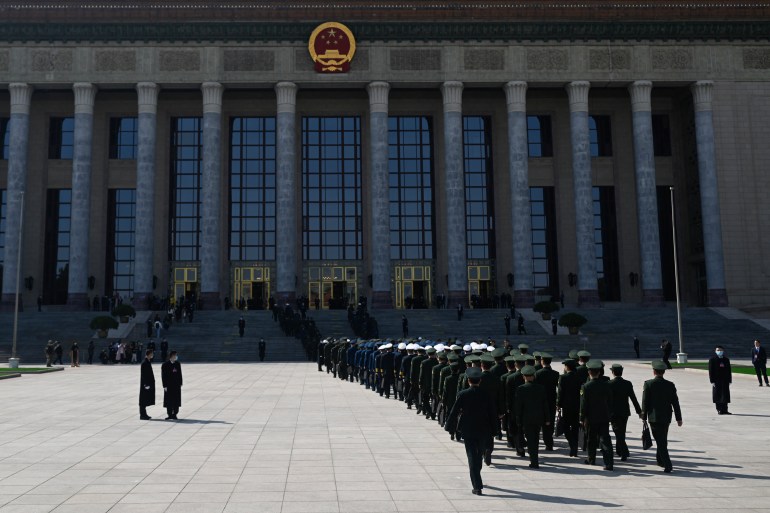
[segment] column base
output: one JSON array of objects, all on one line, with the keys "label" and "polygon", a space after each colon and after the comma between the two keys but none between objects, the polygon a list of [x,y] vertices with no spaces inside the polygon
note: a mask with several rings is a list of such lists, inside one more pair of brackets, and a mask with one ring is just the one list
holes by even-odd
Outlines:
[{"label": "column base", "polygon": [[[7,312],[15,312],[15,305],[14,298],[17,294],[9,293],[3,293],[0,302],[0,311]],[[20,293],[18,296],[19,307],[19,311],[22,312],[23,310],[23,305],[22,296]]]},{"label": "column base", "polygon": [[661,307],[665,306],[665,298],[663,289],[643,289],[642,305],[652,307]]},{"label": "column base", "polygon": [[725,289],[707,289],[707,302],[708,306],[713,307],[728,307],[728,299],[727,294]]},{"label": "column base", "polygon": [[223,308],[222,303],[219,292],[201,292],[200,297],[200,308],[203,310],[222,310]]},{"label": "column base", "polygon": [[524,290],[514,290],[513,300],[516,308],[532,308],[534,305],[534,291],[529,289]]},{"label": "column base", "polygon": [[393,309],[393,306],[391,293],[388,289],[388,291],[372,291],[372,295],[371,306],[374,309]]},{"label": "column base", "polygon": [[600,307],[601,303],[597,289],[588,289],[584,290],[578,290],[578,307]]},{"label": "column base", "polygon": [[447,302],[446,309],[456,309],[458,304],[462,304],[464,309],[469,307],[468,292],[466,291],[448,291],[447,296]]},{"label": "column base", "polygon": [[67,310],[74,311],[90,311],[90,303],[88,293],[69,293],[66,304]]},{"label": "column base", "polygon": [[[284,292],[276,292],[274,296],[276,302],[276,306],[281,308],[285,307],[286,303],[290,304],[292,308],[296,308],[296,293],[293,291],[286,291]],[[310,307],[314,309],[314,305],[311,304]]]}]

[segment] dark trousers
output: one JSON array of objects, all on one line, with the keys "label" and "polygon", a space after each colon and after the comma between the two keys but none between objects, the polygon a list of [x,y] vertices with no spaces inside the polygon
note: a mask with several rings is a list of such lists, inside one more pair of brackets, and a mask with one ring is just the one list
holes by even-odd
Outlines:
[{"label": "dark trousers", "polygon": [[88,357],[87,362],[89,365],[92,364],[93,358],[93,351],[89,351],[88,353]]},{"label": "dark trousers", "polygon": [[410,407],[417,402],[417,407],[420,408],[419,399],[419,389],[418,384],[411,384],[409,393],[407,397],[407,405]]},{"label": "dark trousers", "polygon": [[405,378],[402,382],[402,386],[401,399],[402,400],[408,401],[411,391],[411,383],[406,379]]},{"label": "dark trousers", "polygon": [[525,425],[522,430],[526,440],[526,446],[530,461],[530,464],[538,465],[539,446],[540,438],[540,425]]},{"label": "dark trousers", "polygon": [[667,445],[667,437],[670,424],[668,423],[656,423],[650,422],[649,424],[652,436],[654,439],[657,447],[656,454],[657,463],[660,467],[667,468],[671,468],[672,464],[669,455]]},{"label": "dark trousers", "polygon": [[721,413],[729,411],[728,410],[728,403],[717,402],[716,404],[715,402],[716,410]]},{"label": "dark trousers", "polygon": [[[549,450],[553,448],[554,442],[553,437],[555,426],[555,413],[550,415],[550,425],[544,426],[542,428],[542,436],[545,447]],[[555,407],[550,410],[555,412]]]},{"label": "dark trousers", "polygon": [[141,417],[147,417],[146,407],[140,405],[139,408]]},{"label": "dark trousers", "polygon": [[171,417],[175,417],[178,413],[179,409],[178,407],[170,408],[168,407],[166,408],[167,412],[167,416]]},{"label": "dark trousers", "polygon": [[[259,352],[259,357],[260,361],[264,361],[265,357],[265,351],[261,350]],[[320,363],[319,365],[319,371],[320,369]]]},{"label": "dark trousers", "polygon": [[568,416],[562,413],[565,425],[565,431],[564,435],[569,445],[570,451],[570,456],[577,456],[578,448],[578,443],[579,423],[577,415],[573,416]]},{"label": "dark trousers", "polygon": [[626,441],[626,434],[628,417],[624,417],[620,418],[612,419],[611,425],[615,438],[615,447],[617,455],[621,457],[621,458],[629,456],[629,450]]},{"label": "dark trousers", "polygon": [[668,356],[667,354],[663,356],[663,359],[662,359],[668,369],[672,369],[672,367],[669,361],[669,354]]},{"label": "dark trousers", "polygon": [[393,393],[396,394],[394,383],[392,377],[382,377],[382,385],[380,389],[379,394],[381,396],[386,395],[389,399],[391,392],[391,388],[393,389]]},{"label": "dark trousers", "polygon": [[427,388],[421,392],[421,412],[427,416],[433,416],[434,414],[431,403],[431,396],[429,388]]},{"label": "dark trousers", "polygon": [[639,346],[635,346],[634,349],[634,350],[636,354],[636,358],[640,358],[640,350]]},{"label": "dark trousers", "polygon": [[604,465],[608,467],[613,467],[613,452],[612,443],[609,432],[609,422],[590,423],[590,421],[587,426],[587,448],[588,460],[593,463],[596,459],[597,447],[601,447]]},{"label": "dark trousers", "polygon": [[766,364],[754,364],[755,371],[760,385],[762,385],[763,378],[766,385],[770,385],[767,375],[766,370]]},{"label": "dark trousers", "polygon": [[474,490],[481,490],[483,487],[483,483],[481,477],[481,473],[483,458],[488,442],[486,437],[481,438],[474,438],[470,439],[466,438],[464,440],[470,475],[472,486]]}]

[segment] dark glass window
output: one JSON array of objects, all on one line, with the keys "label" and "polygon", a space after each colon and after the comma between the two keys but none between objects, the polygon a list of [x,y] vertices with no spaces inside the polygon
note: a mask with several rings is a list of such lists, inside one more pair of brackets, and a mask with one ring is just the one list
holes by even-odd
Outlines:
[{"label": "dark glass window", "polygon": [[592,157],[605,157],[612,156],[612,146],[611,123],[610,116],[602,115],[591,115],[589,119],[590,152]]},{"label": "dark glass window", "polygon": [[110,136],[109,159],[132,160],[136,158],[137,136],[137,117],[124,117],[122,118],[110,118]]},{"label": "dark glass window", "polygon": [[2,290],[3,270],[3,265],[5,257],[5,242],[7,210],[7,191],[4,189],[0,189],[0,290]]},{"label": "dark glass window", "polygon": [[673,249],[672,226],[672,212],[669,186],[657,186],[657,207],[658,215],[659,237],[662,280],[664,296],[667,301],[673,301],[676,299],[675,290],[675,279]]},{"label": "dark glass window", "polygon": [[361,162],[360,117],[303,117],[302,124],[303,253],[305,260],[357,260],[362,258],[362,239]]},{"label": "dark glass window", "polygon": [[542,298],[558,297],[559,293],[558,258],[555,213],[555,196],[554,187],[530,187],[531,227],[533,259],[533,286],[535,295]]},{"label": "dark glass window", "polygon": [[553,157],[553,151],[551,121],[550,115],[527,115],[527,122],[528,150],[529,157],[535,158],[540,157]]},{"label": "dark glass window", "polygon": [[652,114],[652,125],[654,152],[654,156],[671,156],[672,152],[671,145],[671,140],[669,118],[668,114]]},{"label": "dark glass window", "polygon": [[239,117],[231,119],[230,170],[230,260],[275,260],[276,240],[276,222],[275,117],[255,117],[243,118]]},{"label": "dark glass window", "polygon": [[594,227],[596,258],[596,265],[599,296],[602,301],[620,301],[619,269],[616,218],[614,188],[605,186],[592,188],[593,199]]},{"label": "dark glass window", "polygon": [[8,118],[0,118],[0,143],[2,143],[2,147],[0,150],[0,160],[7,160],[9,152],[10,128],[10,123]]},{"label": "dark glass window", "polygon": [[136,189],[109,189],[108,209],[106,276],[107,294],[112,296],[117,292],[123,299],[133,296],[134,275],[135,225],[136,203]]},{"label": "dark glass window", "polygon": [[51,117],[50,121],[49,146],[49,153],[48,158],[58,160],[71,160],[73,157],[74,133],[74,118],[70,117]]},{"label": "dark glass window", "polygon": [[390,221],[390,251],[391,259],[432,259],[434,241],[432,192],[433,180],[432,122],[429,117],[414,116],[412,117],[389,117],[389,197]]},{"label": "dark glass window", "polygon": [[68,288],[68,272],[70,252],[70,232],[72,196],[71,189],[49,189],[47,194],[45,249],[45,261],[43,285],[44,291],[44,301],[48,304],[65,304],[67,300]]},{"label": "dark glass window", "polygon": [[493,219],[494,215],[493,200],[493,172],[491,148],[490,119],[486,117],[476,116],[465,116],[463,120],[464,134],[464,167],[465,189],[466,239],[466,255],[468,259],[493,259],[495,255],[495,240]]},{"label": "dark glass window", "polygon": [[194,261],[198,260],[200,229],[200,188],[202,141],[201,117],[172,118],[171,144],[170,226],[169,260]]}]

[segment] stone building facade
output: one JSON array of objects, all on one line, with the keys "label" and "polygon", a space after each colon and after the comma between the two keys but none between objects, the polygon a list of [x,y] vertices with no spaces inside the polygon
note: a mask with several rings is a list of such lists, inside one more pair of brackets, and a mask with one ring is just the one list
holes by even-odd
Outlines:
[{"label": "stone building facade", "polygon": [[[768,305],[768,210],[770,150],[770,9],[760,2],[731,7],[719,2],[637,2],[627,5],[590,0],[574,7],[537,2],[476,7],[458,2],[312,2],[313,8],[270,2],[165,2],[161,8],[142,1],[113,8],[69,0],[54,8],[26,1],[0,10],[0,115],[2,216],[0,233],[3,305],[12,305],[19,271],[24,305],[43,301],[82,309],[97,295],[132,297],[138,305],[148,296],[196,296],[206,308],[221,308],[225,298],[260,308],[269,296],[282,300],[304,295],[330,308],[364,295],[377,307],[434,306],[439,295],[448,302],[492,306],[509,294],[518,307],[563,294],[567,302],[589,305],[611,302],[658,305],[674,297],[673,210],[683,299],[691,305]],[[307,47],[312,29],[330,19],[347,25],[358,41],[347,73],[318,73]],[[18,258],[21,220],[21,270]]]}]

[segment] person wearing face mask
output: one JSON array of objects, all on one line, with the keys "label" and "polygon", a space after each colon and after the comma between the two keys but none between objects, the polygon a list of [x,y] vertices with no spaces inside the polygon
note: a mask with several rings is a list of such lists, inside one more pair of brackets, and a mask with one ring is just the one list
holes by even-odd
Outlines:
[{"label": "person wearing face mask", "polygon": [[730,392],[729,388],[732,381],[731,367],[729,359],[725,355],[723,347],[718,345],[715,349],[715,354],[709,361],[709,376],[712,387],[712,399],[716,406],[717,411],[719,415],[730,415],[727,404],[730,403]]},{"label": "person wearing face mask", "polygon": [[167,410],[167,415],[166,420],[177,420],[177,416],[181,403],[181,388],[183,384],[181,366],[178,360],[177,351],[171,351],[169,354],[169,360],[163,363],[161,370],[162,382],[164,390],[164,406]]}]

